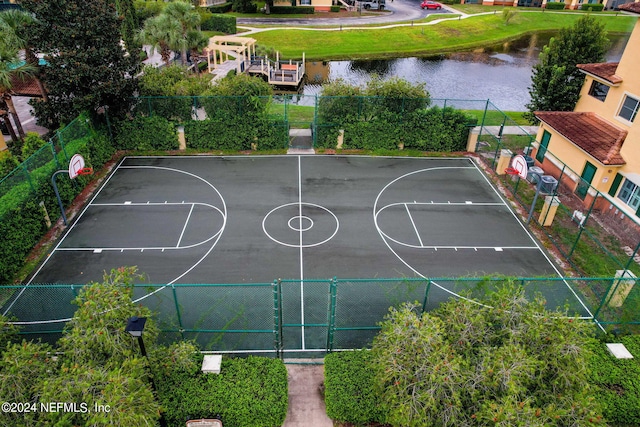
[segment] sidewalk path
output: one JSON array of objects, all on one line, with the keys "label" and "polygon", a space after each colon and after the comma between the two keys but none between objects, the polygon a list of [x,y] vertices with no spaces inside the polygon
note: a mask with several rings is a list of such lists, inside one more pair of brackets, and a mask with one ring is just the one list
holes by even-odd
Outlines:
[{"label": "sidewalk path", "polygon": [[289,395],[288,410],[283,427],[333,427],[331,419],[326,415],[326,410],[323,398],[320,390],[324,380],[324,365],[288,364],[286,366],[289,378]]}]

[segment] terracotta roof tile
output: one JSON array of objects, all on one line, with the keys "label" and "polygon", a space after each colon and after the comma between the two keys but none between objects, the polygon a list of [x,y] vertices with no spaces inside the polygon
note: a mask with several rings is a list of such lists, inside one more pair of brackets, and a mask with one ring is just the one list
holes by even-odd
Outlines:
[{"label": "terracotta roof tile", "polygon": [[640,3],[635,2],[633,3],[629,3],[623,4],[618,6],[618,9],[621,10],[640,14]]},{"label": "terracotta roof tile", "polygon": [[596,76],[613,84],[618,84],[622,82],[622,78],[615,74],[619,63],[617,62],[608,62],[606,63],[578,64],[577,63],[577,68],[585,72]]},{"label": "terracotta roof tile", "polygon": [[622,165],[626,163],[620,154],[620,150],[627,135],[627,131],[619,128],[591,112],[535,112],[536,117],[562,135],[577,146],[605,165]]},{"label": "terracotta roof tile", "polygon": [[42,95],[38,85],[34,78],[27,78],[23,80],[19,78],[12,78],[12,85],[11,90],[13,96],[42,97]]}]

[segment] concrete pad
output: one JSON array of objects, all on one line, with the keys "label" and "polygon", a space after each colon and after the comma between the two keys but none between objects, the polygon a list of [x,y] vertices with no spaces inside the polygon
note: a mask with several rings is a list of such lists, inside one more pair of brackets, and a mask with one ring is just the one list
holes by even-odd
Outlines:
[{"label": "concrete pad", "polygon": [[286,367],[288,372],[289,382],[289,399],[288,410],[283,427],[333,427],[331,419],[326,415],[326,409],[321,392],[321,387],[324,380],[324,365],[314,365],[288,364]]}]

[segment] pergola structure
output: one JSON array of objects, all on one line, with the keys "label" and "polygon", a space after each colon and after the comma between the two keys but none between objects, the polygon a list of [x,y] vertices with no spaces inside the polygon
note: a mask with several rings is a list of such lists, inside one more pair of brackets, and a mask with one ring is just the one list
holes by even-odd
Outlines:
[{"label": "pergola structure", "polygon": [[236,71],[242,72],[241,64],[243,64],[250,59],[252,55],[255,55],[255,46],[256,40],[248,37],[226,36],[214,36],[209,39],[209,45],[203,50],[207,58],[209,72],[218,67],[218,65],[229,60],[229,54],[236,59]]}]

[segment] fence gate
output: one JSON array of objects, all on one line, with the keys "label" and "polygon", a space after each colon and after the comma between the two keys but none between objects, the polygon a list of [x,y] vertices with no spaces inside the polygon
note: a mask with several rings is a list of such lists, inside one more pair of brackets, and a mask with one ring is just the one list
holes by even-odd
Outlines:
[{"label": "fence gate", "polygon": [[293,122],[289,121],[289,144],[288,148],[299,149],[314,149],[313,122]]}]

